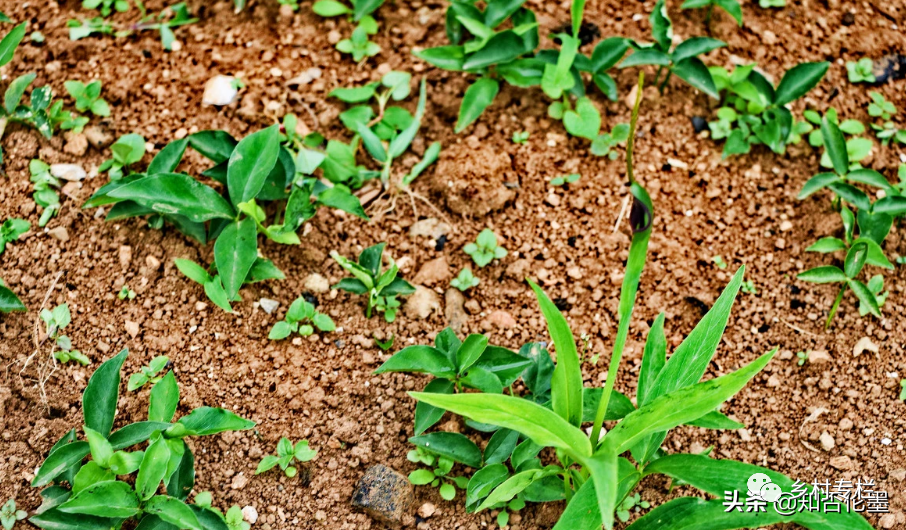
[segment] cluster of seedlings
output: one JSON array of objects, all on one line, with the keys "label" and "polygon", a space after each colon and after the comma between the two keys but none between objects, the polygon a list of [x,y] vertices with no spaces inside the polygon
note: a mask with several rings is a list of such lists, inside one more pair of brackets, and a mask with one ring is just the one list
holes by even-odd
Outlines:
[{"label": "cluster of seedlings", "polygon": [[[857,296],[860,314],[879,317],[887,295],[880,274],[866,279],[865,266],[894,269],[882,246],[894,223],[906,216],[906,165],[899,167],[900,184],[890,184],[882,173],[860,166],[873,147],[863,123],[808,109],[798,121],[789,108],[822,81],[830,63],[804,63],[789,69],[775,86],[755,63],[726,68],[706,65],[702,57],[727,43],[704,35],[677,41],[664,0],[658,0],[650,17],[651,43],[620,37],[606,37],[586,55],[581,33],[585,1],[572,0],[570,24],[550,37],[556,48],[542,48],[538,16],[521,1],[453,1],[446,7],[445,32],[450,44],[416,51],[415,56],[439,68],[469,75],[454,130],[458,133],[473,125],[494,101],[504,83],[521,88],[538,87],[548,100],[547,114],[572,136],[589,140],[591,154],[615,159],[625,143],[632,237],[620,295],[618,329],[603,388],[583,385],[582,364],[597,365],[600,356],[581,353],[564,317],[540,287],[530,280],[553,343],[532,342],[515,351],[489,344],[487,336],[472,334],[461,340],[451,328],[437,334],[434,345],[411,345],[396,352],[375,373],[401,372],[433,375],[422,391],[409,393],[417,400],[409,460],[422,466],[408,476],[412,484],[432,486],[449,502],[462,490],[467,512],[496,510],[499,527],[528,503],[567,502],[555,530],[610,528],[639,514],[628,529],[687,528],[720,518],[715,528],[754,528],[791,521],[812,528],[871,528],[857,512],[781,515],[769,505],[766,512],[726,512],[721,500],[684,496],[653,508],[634,491],[645,477],[658,473],[717,497],[737,488],[739,478],[762,472],[787,490],[793,480],[760,466],[712,458],[709,449],[699,454],[668,454],[662,447],[670,430],[685,424],[714,430],[744,428],[720,409],[772,359],[775,349],[730,374],[702,382],[715,354],[738,292],[758,292],[741,267],[708,312],[668,359],[663,312],[652,324],[646,339],[635,399],[614,390],[651,236],[654,207],[644,187],[633,179],[632,153],[644,77],[640,77],[631,123],[602,128],[602,115],[590,92],[596,90],[613,102],[620,96],[611,69],[656,66],[655,86],[664,93],[673,75],[719,103],[709,127],[712,139],[722,141],[724,157],[748,153],[759,144],[778,154],[803,140],[823,150],[820,173],[804,184],[800,199],[827,190],[843,224],[842,237],[824,237],[806,250],[846,255],[841,265],[820,266],[799,274],[801,280],[841,285],[826,321],[829,327],[847,291]],[[392,70],[370,84],[334,89],[329,96],[348,106],[338,115],[351,139],[328,139],[316,132],[300,136],[295,115],[239,139],[222,130],[204,130],[166,144],[145,167],[146,139],[135,133],[120,137],[99,169],[109,179],[81,207],[105,209],[107,222],[141,216],[153,230],[171,226],[203,245],[213,245],[212,263],[175,259],[177,270],[200,286],[212,304],[231,313],[244,285],[285,277],[261,251],[259,236],[283,245],[301,245],[302,226],[326,206],[366,220],[392,211],[399,196],[430,204],[409,186],[440,157],[441,142],[432,142],[407,170],[393,163],[410,154],[425,115],[427,82],[420,80],[414,114],[403,106],[412,94],[412,74]],[[107,529],[133,521],[139,529],[248,530],[238,505],[224,513],[213,507],[210,492],[189,497],[195,484],[194,456],[185,438],[253,428],[254,424],[225,409],[201,407],[175,421],[180,391],[168,357],[157,357],[128,380],[129,392],[149,386],[148,419],[112,432],[125,350],[96,369],[83,395],[83,435],[72,429],[53,447],[32,481],[45,501],[28,521],[43,529]],[[56,130],[81,131],[92,116],[110,116],[100,81],[64,83],[75,110],[67,112],[48,86],[30,89],[35,73],[10,81],[0,111],[0,139],[7,122],[25,123],[49,138]],[[165,50],[179,47],[174,28],[196,22],[185,2],[149,14],[141,0],[82,0],[98,16],[68,22],[71,40],[102,33],[123,37],[145,30],[158,31]],[[365,314],[382,313],[386,323],[396,320],[402,298],[415,292],[380,243],[362,250],[355,261],[331,251],[332,259],[350,275],[331,287],[365,297]],[[374,16],[384,0],[318,0],[311,8],[320,17],[347,17],[355,29],[335,47],[360,63],[382,51],[369,37],[380,30]],[[336,323],[305,296],[297,298],[267,336],[273,340],[336,331]],[[90,364],[63,332],[72,319],[67,304],[40,311],[55,361]],[[60,211],[60,181],[43,160],[28,164],[42,228]],[[318,454],[306,442],[281,438],[274,454],[261,460],[256,475],[278,467],[290,478]],[[879,93],[871,92],[870,127],[881,145],[906,144],[906,133],[892,121],[897,109]],[[492,229],[486,228],[462,249],[478,271],[508,254]],[[736,0],[686,0],[681,9],[706,9],[705,24],[709,26],[716,6],[743,25],[742,7]],[[435,430],[447,411],[463,417],[466,425],[489,438],[483,449],[464,434]],[[0,253],[32,228],[26,220],[6,219],[0,227]],[[0,66],[10,62],[27,29],[23,22],[0,40]],[[849,81],[874,83],[870,59],[846,64]],[[211,162],[198,176],[180,170],[189,147]],[[0,280],[0,312],[25,311],[24,303]],[[27,516],[11,500],[0,509],[0,522],[6,530]],[[482,281],[466,266],[449,284],[463,292]],[[356,194],[366,186],[378,187],[380,202],[363,205]],[[550,179],[550,186],[569,186],[581,178],[575,172]],[[125,26],[111,21],[110,15],[134,11],[139,18]],[[116,297],[133,301],[136,292],[124,285]],[[529,142],[528,131],[513,133],[514,144]],[[761,7],[782,7],[783,0],[760,0]],[[394,347],[392,338],[374,343],[386,352]],[[716,267],[728,268],[722,256],[713,257]],[[295,12],[297,0],[278,0]],[[876,200],[859,186],[873,187]],[[233,0],[238,12],[246,1]],[[800,367],[809,355],[798,353]]]}]

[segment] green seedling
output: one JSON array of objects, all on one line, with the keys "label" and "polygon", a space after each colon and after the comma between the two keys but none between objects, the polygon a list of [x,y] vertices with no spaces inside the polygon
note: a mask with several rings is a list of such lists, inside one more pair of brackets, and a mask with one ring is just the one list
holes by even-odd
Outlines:
[{"label": "green seedling", "polygon": [[18,240],[20,236],[21,236],[30,230],[31,226],[29,222],[25,220],[16,218],[9,218],[0,225],[0,255],[4,252],[7,244]]},{"label": "green seedling", "polygon": [[38,227],[44,227],[58,213],[61,207],[59,195],[57,191],[61,186],[61,182],[50,173],[50,166],[38,159],[32,159],[29,164],[30,179],[34,186],[33,198],[36,204],[42,208],[43,210],[39,220]]},{"label": "green seedling", "polygon": [[[210,436],[225,432],[251,429],[255,424],[223,408],[200,407],[173,422],[179,403],[179,388],[174,373],[170,372],[150,389],[148,420],[127,425],[111,433],[119,399],[120,371],[129,351],[124,350],[100,366],[90,378],[82,399],[85,440],[78,440],[76,428],[69,431],[50,451],[31,483],[33,487],[46,487],[41,493],[44,500],[41,511],[30,518],[29,522],[42,529],[103,529],[118,528],[126,522],[131,528],[140,519],[142,528],[184,528],[188,529],[221,528],[226,524],[222,513],[207,506],[185,502],[195,483],[194,456],[186,438],[196,436]],[[166,493],[160,493],[162,483]]]},{"label": "green seedling", "polygon": [[85,9],[95,9],[99,11],[103,17],[108,17],[114,10],[121,13],[126,12],[131,8],[128,0],[82,0],[82,7]]},{"label": "green seedling", "polygon": [[[873,275],[866,284],[869,290],[874,296],[878,304],[879,308],[883,308],[889,294],[889,291],[884,291],[884,283],[882,275]],[[867,315],[871,312],[870,306],[860,300],[859,305],[859,314],[863,317]]]},{"label": "green seedling", "polygon": [[628,138],[629,128],[629,124],[619,123],[614,126],[610,133],[603,133],[598,135],[592,142],[590,150],[593,155],[600,156],[607,156],[610,160],[614,160],[618,157],[618,153],[614,148],[618,145],[626,142]]},{"label": "green seedling", "polygon": [[107,35],[111,35],[115,32],[112,25],[101,17],[94,17],[94,18],[82,20],[71,19],[66,22],[69,29],[69,38],[73,41],[88,37],[94,34]]},{"label": "green seedling", "polygon": [[17,510],[15,499],[10,498],[0,509],[0,525],[5,530],[12,530],[16,522],[23,520],[28,516],[27,512],[21,510]]},{"label": "green seedling", "polygon": [[801,367],[802,366],[808,362],[809,355],[809,351],[800,351],[796,353],[797,361],[797,365]]},{"label": "green seedling", "polygon": [[[873,145],[870,139],[856,136],[865,133],[865,125],[860,121],[851,119],[840,121],[835,108],[829,108],[824,117],[812,110],[806,110],[803,114],[807,121],[818,127],[810,132],[808,138],[809,144],[815,147],[822,147],[825,143],[822,122],[825,117],[844,134],[853,136],[844,140],[851,171],[862,167],[859,163],[870,154]],[[829,153],[825,150],[821,157],[820,166],[829,169],[833,167]]]},{"label": "green seedling", "polygon": [[139,163],[144,156],[146,151],[146,143],[144,138],[140,134],[130,133],[121,137],[109,147],[114,157],[103,162],[99,167],[99,172],[108,172],[108,177],[112,180],[119,180],[125,175],[131,173],[130,166]]},{"label": "green seedling", "polygon": [[304,336],[312,335],[316,329],[323,332],[330,332],[336,329],[334,321],[327,315],[316,311],[313,304],[300,297],[295,300],[288,309],[284,320],[276,323],[270,332],[268,338],[272,340],[282,340],[294,333]]},{"label": "green seedling", "polygon": [[[281,143],[280,125],[275,125],[249,135],[238,142],[224,131],[202,131],[171,143],[161,149],[142,173],[133,173],[130,164],[122,165],[125,176],[105,184],[84,204],[83,208],[111,205],[107,221],[147,215],[149,226],[160,229],[166,221],[184,234],[202,243],[213,241],[214,263],[207,269],[188,260],[175,260],[181,272],[204,287],[207,297],[222,310],[231,311],[231,302],[240,301],[239,290],[245,284],[285,277],[270,261],[258,255],[258,234],[280,244],[301,244],[297,232],[305,222],[313,217],[321,206],[334,207],[363,218],[367,218],[357,198],[345,187],[328,185],[311,175],[323,161],[323,157],[314,160],[305,151],[296,156]],[[216,188],[177,170],[189,146],[216,164],[201,174],[221,184]],[[282,217],[277,212],[278,223],[268,224],[263,204],[269,201],[286,201]],[[131,158],[120,157],[121,163],[135,158],[136,143],[129,152]]]},{"label": "green seedling", "polygon": [[473,275],[472,271],[468,268],[464,268],[460,272],[457,277],[450,281],[450,285],[464,292],[473,287],[477,286],[480,282],[478,278]]},{"label": "green seedling", "polygon": [[574,183],[580,179],[581,175],[577,173],[571,173],[573,174],[564,175],[556,177],[550,180],[550,186],[562,186]]},{"label": "green seedling", "polygon": [[759,7],[767,9],[768,8],[781,8],[786,6],[786,0],[758,0]]},{"label": "green seedling", "polygon": [[261,474],[279,465],[280,469],[283,470],[285,475],[290,478],[295,477],[297,473],[297,468],[290,465],[294,460],[300,463],[310,462],[317,455],[317,451],[310,449],[307,440],[301,440],[294,445],[289,439],[284,437],[279,440],[277,447],[277,455],[268,455],[264,457],[257,467],[255,474]]},{"label": "green seedling", "polygon": [[901,390],[899,395],[899,399],[903,401],[906,401],[906,379],[901,379],[899,385],[900,383]]},{"label": "green seedling", "polygon": [[755,63],[736,67],[732,73],[721,67],[710,67],[709,71],[717,89],[722,95],[722,105],[717,112],[717,121],[709,123],[712,139],[725,140],[723,158],[733,155],[749,153],[752,145],[764,144],[777,154],[784,153],[788,144],[800,142],[803,134],[810,132],[812,128],[808,123],[795,121],[787,106],[792,102],[802,97],[821,81],[829,66],[828,62],[799,64],[786,72],[775,88],[755,67]]},{"label": "green seedling", "polygon": [[78,350],[73,350],[71,339],[67,336],[62,334],[63,329],[67,327],[71,322],[71,314],[68,305],[65,303],[56,307],[52,310],[46,309],[42,309],[39,316],[45,325],[45,330],[48,340],[49,338],[60,351],[53,351],[53,357],[60,362],[65,363],[73,360],[84,366],[90,363],[90,360]]},{"label": "green seedling", "polygon": [[245,520],[241,509],[238,505],[234,505],[228,510],[223,519],[228,530],[250,530],[251,524]]},{"label": "green seedling", "polygon": [[462,250],[470,256],[475,264],[480,268],[486,266],[495,259],[501,259],[507,255],[507,250],[498,244],[496,234],[490,229],[486,228],[480,232],[474,243],[467,244]]},{"label": "green seedling", "polygon": [[752,280],[747,280],[743,282],[741,287],[741,291],[748,294],[756,294],[758,292],[754,283]]},{"label": "green seedling", "polygon": [[457,487],[464,491],[468,486],[468,477],[461,476],[457,477],[450,477],[449,474],[455,463],[453,458],[441,454],[437,454],[423,447],[419,447],[408,452],[407,457],[409,461],[427,466],[432,469],[419,469],[410,473],[408,477],[410,483],[417,486],[426,485],[436,488],[443,499],[450,501],[455,498]]},{"label": "green seedling", "polygon": [[124,285],[117,294],[117,298],[121,300],[134,300],[137,295],[135,291],[131,289],[126,285]]},{"label": "green seedling", "polygon": [[901,144],[906,144],[906,130],[898,128],[892,120],[892,116],[898,113],[896,107],[881,94],[877,92],[868,92],[872,100],[868,107],[868,112],[871,117],[883,119],[883,124],[871,123],[870,125],[883,145],[888,145],[892,139]]},{"label": "green seedling", "polygon": [[530,136],[530,131],[515,131],[512,136],[512,141],[517,144],[525,144],[528,140]]},{"label": "green seedling", "polygon": [[14,311],[21,312],[26,311],[26,307],[15,293],[6,284],[0,277],[0,313],[6,314]]},{"label": "green seedling", "polygon": [[377,347],[383,351],[389,351],[393,347],[394,341],[394,336],[391,335],[391,337],[384,341],[379,340],[377,337],[373,337],[374,342]]},{"label": "green seedling", "polygon": [[705,25],[709,27],[715,7],[719,7],[734,18],[741,28],[743,24],[743,15],[741,6],[737,0],[687,0],[681,5],[681,9],[692,9],[707,8],[705,19]]},{"label": "green seedling", "polygon": [[140,371],[131,375],[127,387],[128,391],[132,392],[138,390],[149,383],[153,386],[162,380],[164,376],[161,372],[169,366],[169,358],[166,356],[157,356],[146,366],[141,367]]},{"label": "green seedling", "polygon": [[863,82],[870,83],[874,83],[876,79],[873,73],[873,61],[869,58],[863,58],[857,61],[848,61],[845,65],[847,72],[848,79],[850,83],[858,83]]},{"label": "green seedling", "polygon": [[368,36],[378,33],[378,25],[372,15],[383,4],[383,0],[352,0],[352,9],[343,3],[336,0],[317,0],[312,7],[313,11],[320,16],[327,17],[347,16],[357,24],[350,38],[339,41],[336,46],[337,50],[343,53],[351,54],[357,63],[365,58],[377,55],[381,49],[376,43],[369,41]]},{"label": "green seedling", "polygon": [[382,261],[383,251],[386,243],[381,243],[363,250],[360,254],[357,262],[350,261],[333,250],[330,255],[342,268],[354,276],[343,279],[332,287],[346,291],[356,295],[368,294],[366,309],[366,317],[370,319],[374,310],[383,313],[386,322],[393,322],[400,304],[396,297],[409,295],[415,292],[415,288],[409,283],[398,277],[399,268],[393,260],[387,270],[382,270]]},{"label": "green seedling", "polygon": [[[653,207],[646,191],[634,179],[632,167],[633,133],[627,147],[627,174],[634,200],[630,221],[632,235],[620,299],[617,331],[604,388],[585,388],[576,342],[565,317],[540,287],[531,282],[558,357],[556,365],[546,356],[546,370],[540,370],[541,348],[527,344],[529,365],[517,368],[506,386],[521,377],[531,397],[502,392],[505,382],[496,374],[495,392],[457,392],[448,386],[409,393],[421,406],[432,407],[437,419],[447,412],[465,417],[468,425],[483,432],[494,431],[483,452],[470,438],[458,433],[434,432],[411,438],[411,442],[476,470],[466,489],[466,510],[473,513],[522,496],[528,502],[567,501],[555,529],[614,529],[617,509],[647,475],[666,474],[676,484],[688,484],[715,496],[741,488],[753,473],[764,473],[783,489],[790,490],[794,480],[763,467],[727,460],[715,460],[706,455],[670,454],[662,447],[669,430],[684,424],[721,429],[737,429],[743,426],[716,410],[738,392],[770,362],[776,349],[728,374],[700,382],[712,362],[743,279],[743,269],[738,270],[716,302],[669,359],[663,313],[652,323],[644,350],[634,402],[614,389],[630,327],[630,323],[653,224]],[[721,522],[716,528],[755,528],[764,526],[764,515],[726,508],[722,499],[706,500],[696,497],[683,497],[657,507],[636,520],[628,529],[666,528],[695,528],[712,523],[719,515]],[[459,375],[463,367],[473,367],[490,349],[484,340],[470,338],[456,345],[446,333],[441,347],[411,346],[391,357],[378,371],[428,372],[439,377],[431,383]],[[862,530],[872,528],[859,513],[823,513],[826,524]],[[798,512],[771,520],[794,522],[808,520],[809,514]],[[638,111],[638,98],[631,124],[634,132]],[[607,431],[601,430],[605,420],[613,422]],[[547,447],[545,461],[536,456]]]},{"label": "green seedling", "polygon": [[299,10],[299,7],[298,0],[278,0],[279,5],[284,5],[288,6],[295,12]]},{"label": "green seedling", "polygon": [[641,499],[640,493],[635,493],[637,494],[627,496],[616,509],[616,515],[619,520],[624,523],[628,521],[633,511],[638,512],[641,510],[650,508],[650,503]]},{"label": "green seedling", "polygon": [[[358,189],[368,179],[379,178],[385,189],[406,190],[410,184],[438,159],[441,148],[440,142],[435,142],[426,149],[421,161],[415,164],[408,174],[398,175],[393,172],[393,162],[407,152],[419,130],[425,114],[426,96],[426,86],[424,78],[419,85],[419,98],[414,116],[401,106],[387,106],[390,101],[403,101],[410,96],[411,73],[392,71],[384,75],[380,82],[373,82],[361,87],[334,89],[329,95],[353,105],[339,115],[340,120],[354,135],[349,145],[336,140],[330,140],[323,152],[308,150],[312,156],[325,157],[321,167],[325,177],[332,182]],[[356,154],[360,142],[371,157],[381,168],[378,172],[356,164]]]},{"label": "green seedling", "polygon": [[819,284],[830,283],[841,284],[839,291],[824,326],[828,329],[832,321],[847,289],[851,290],[868,312],[881,319],[880,305],[876,296],[868,286],[857,279],[867,261],[869,253],[868,239],[854,242],[847,252],[844,264],[844,270],[832,265],[816,267],[801,273],[797,276],[800,280]]},{"label": "green seedling", "polygon": [[70,80],[64,83],[64,87],[70,95],[75,101],[76,110],[81,112],[90,111],[93,115],[98,116],[105,117],[110,115],[110,107],[106,100],[100,96],[102,87],[101,81],[97,80],[93,81],[87,85],[79,81]]},{"label": "green seedling", "polygon": [[727,268],[727,264],[720,255],[717,255],[712,257],[712,262],[719,268],[717,269],[723,270]]},{"label": "green seedling", "polygon": [[667,72],[659,87],[659,92],[663,92],[673,74],[695,88],[715,99],[719,99],[719,92],[711,73],[698,56],[726,46],[725,42],[708,37],[692,37],[674,47],[672,42],[673,30],[672,22],[668,15],[664,0],[658,0],[650,17],[654,42],[650,44],[631,42],[633,52],[619,64],[620,68],[649,65],[658,66],[658,72],[653,84],[657,85],[662,72],[665,68]]}]

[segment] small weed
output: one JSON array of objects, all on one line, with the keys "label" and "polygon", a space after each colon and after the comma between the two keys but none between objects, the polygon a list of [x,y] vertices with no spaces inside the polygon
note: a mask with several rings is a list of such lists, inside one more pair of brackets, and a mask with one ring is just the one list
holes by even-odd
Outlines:
[{"label": "small weed", "polygon": [[724,260],[720,255],[716,255],[712,257],[712,262],[719,268],[717,269],[723,270],[727,268],[727,264]]},{"label": "small weed", "polygon": [[95,9],[99,11],[103,17],[108,17],[114,10],[121,13],[126,12],[131,8],[128,0],[82,0],[82,7],[85,9]]},{"label": "small weed", "polygon": [[93,81],[87,85],[79,81],[72,80],[64,82],[64,87],[75,101],[76,110],[82,112],[89,111],[96,116],[106,117],[110,115],[110,108],[108,102],[100,96],[102,88],[101,81],[97,80]]},{"label": "small weed", "polygon": [[317,451],[310,449],[307,440],[301,440],[294,445],[289,439],[285,437],[280,439],[277,446],[277,455],[268,455],[264,457],[257,467],[255,474],[257,475],[265,472],[279,465],[281,469],[287,477],[292,478],[296,476],[297,472],[297,468],[290,465],[294,460],[300,463],[310,462],[317,455]]},{"label": "small weed", "polygon": [[906,379],[901,379],[899,383],[901,390],[899,395],[899,399],[905,401],[906,401]]},{"label": "small weed", "polygon": [[486,228],[480,232],[474,243],[467,244],[462,250],[471,257],[476,265],[480,268],[486,266],[495,259],[501,259],[507,255],[507,250],[503,247],[498,245],[496,234],[490,229]]},{"label": "small weed", "polygon": [[290,306],[283,321],[277,322],[270,331],[268,338],[272,340],[280,340],[284,339],[293,333],[297,333],[302,336],[308,336],[314,333],[315,328],[323,332],[330,332],[336,329],[334,321],[327,315],[316,311],[314,305],[300,296]]},{"label": "small weed", "polygon": [[45,324],[46,333],[48,338],[53,341],[60,350],[53,353],[54,358],[63,363],[73,360],[83,365],[87,365],[90,361],[87,357],[77,350],[73,350],[71,339],[67,336],[62,334],[63,329],[67,327],[71,322],[71,316],[68,304],[65,303],[54,308],[53,310],[43,309],[39,315],[41,319]]},{"label": "small weed", "polygon": [[512,141],[517,144],[525,144],[528,140],[530,136],[530,131],[518,131],[513,133],[512,137]]},{"label": "small weed", "polygon": [[743,15],[741,6],[737,0],[687,0],[681,5],[681,9],[686,9],[707,8],[705,20],[705,25],[709,27],[714,8],[719,7],[732,16],[741,28],[743,24]]},{"label": "small weed", "polygon": [[848,79],[850,83],[858,83],[863,82],[870,83],[874,83],[876,79],[873,73],[873,61],[869,58],[863,58],[857,61],[848,61],[845,65],[847,72]]},{"label": "small weed", "polygon": [[741,291],[748,294],[756,294],[758,292],[754,283],[752,280],[747,280],[742,283],[741,287]]},{"label": "small weed", "polygon": [[797,364],[798,366],[802,366],[808,362],[809,355],[809,351],[800,351],[796,353],[797,360]]},{"label": "small weed", "polygon": [[381,50],[379,45],[369,40],[367,36],[378,34],[378,25],[372,15],[383,4],[383,0],[352,0],[352,9],[338,0],[318,0],[313,4],[312,9],[318,16],[327,17],[347,16],[357,24],[350,38],[343,39],[336,44],[336,49],[343,53],[351,54],[356,62],[378,54]]},{"label": "small weed", "polygon": [[[871,140],[858,136],[865,132],[865,125],[860,121],[851,119],[840,121],[835,108],[829,108],[824,118],[814,110],[806,110],[803,114],[807,121],[818,127],[810,132],[808,138],[809,144],[815,147],[825,147],[822,123],[825,118],[841,133],[852,137],[844,139],[850,170],[858,170],[862,167],[859,163],[870,154],[872,147]],[[835,168],[829,154],[826,149],[820,160],[821,167],[829,169]]]},{"label": "small weed", "polygon": [[429,485],[436,488],[443,499],[450,501],[455,497],[457,488],[464,490],[468,487],[469,479],[463,476],[457,477],[448,476],[455,462],[450,456],[436,454],[424,447],[420,446],[408,452],[407,457],[409,461],[427,466],[432,469],[419,469],[410,473],[408,479],[412,485]]},{"label": "small weed", "polygon": [[450,285],[464,292],[473,287],[477,286],[481,281],[477,278],[473,274],[470,268],[465,268],[460,271],[457,277],[450,281]]},{"label": "small weed", "polygon": [[393,322],[400,304],[396,297],[408,295],[415,292],[415,288],[409,283],[398,277],[399,268],[392,260],[389,269],[382,270],[382,259],[385,243],[380,243],[364,250],[360,253],[357,263],[349,260],[335,252],[331,252],[331,257],[344,269],[354,276],[343,279],[333,287],[355,294],[369,294],[366,309],[366,317],[371,318],[373,310],[383,313],[386,322]]},{"label": "small weed", "polygon": [[761,8],[781,8],[786,6],[786,0],[758,0],[758,3]]},{"label": "small weed", "polygon": [[29,231],[31,227],[30,223],[26,220],[15,218],[9,218],[0,225],[0,255],[4,252],[7,244],[18,240],[20,236]]},{"label": "small weed", "polygon": [[627,496],[616,509],[616,515],[619,520],[624,523],[629,520],[632,511],[638,512],[642,509],[646,509],[650,508],[650,503],[641,499],[640,493],[635,493],[637,494]]},{"label": "small weed", "polygon": [[550,186],[562,186],[576,182],[580,179],[580,174],[576,173],[555,177],[550,180]]},{"label": "small weed", "polygon": [[41,207],[43,211],[38,223],[39,227],[44,227],[58,212],[61,206],[59,195],[57,191],[61,186],[61,181],[50,174],[50,166],[42,161],[37,159],[32,159],[29,164],[30,179],[34,186],[33,198],[36,204]]},{"label": "small weed", "polygon": [[16,504],[14,499],[10,498],[0,509],[0,525],[5,530],[12,530],[16,522],[23,520],[27,517],[28,513],[22,510],[17,510]]},{"label": "small weed", "polygon": [[393,347],[394,341],[394,336],[391,335],[391,337],[384,341],[379,340],[377,337],[373,337],[374,342],[377,347],[383,351],[389,351]]},{"label": "small weed", "polygon": [[618,153],[613,149],[618,145],[627,141],[629,130],[629,124],[623,123],[618,123],[613,128],[610,133],[601,133],[593,140],[590,149],[591,153],[597,156],[606,156],[613,161],[618,157]]},{"label": "small weed", "polygon": [[131,375],[127,387],[128,391],[135,391],[147,384],[155,385],[165,376],[161,372],[167,368],[169,364],[169,358],[166,356],[157,356],[147,365],[140,368],[140,371]]},{"label": "small weed", "polygon": [[146,143],[144,138],[140,135],[134,133],[130,133],[121,137],[109,147],[114,157],[103,162],[99,167],[99,172],[108,172],[109,180],[120,180],[124,175],[132,173],[129,167],[139,162],[144,157],[146,150]]},{"label": "small weed", "polygon": [[134,300],[137,295],[136,292],[131,289],[126,285],[124,285],[117,294],[117,297],[121,300]]},{"label": "small weed", "polygon": [[870,125],[883,145],[888,145],[892,139],[901,144],[906,144],[906,130],[898,128],[892,120],[892,116],[897,113],[896,107],[881,94],[877,92],[868,92],[872,100],[868,107],[868,112],[870,116],[883,119],[883,124],[871,123]]}]

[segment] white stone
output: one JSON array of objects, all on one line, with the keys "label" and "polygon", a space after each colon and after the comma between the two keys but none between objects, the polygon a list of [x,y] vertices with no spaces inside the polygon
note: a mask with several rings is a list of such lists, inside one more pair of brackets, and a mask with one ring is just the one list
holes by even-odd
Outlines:
[{"label": "white stone", "polygon": [[206,82],[202,102],[205,105],[224,106],[233,103],[238,95],[238,91],[236,79],[231,76],[217,75]]},{"label": "white stone", "polygon": [[259,304],[263,311],[268,314],[272,314],[280,305],[278,301],[272,299],[266,298],[262,298],[259,300]]},{"label": "white stone", "polygon": [[257,521],[258,517],[258,513],[256,509],[252,506],[244,506],[241,511],[244,520],[250,524],[254,525]]},{"label": "white stone", "polygon": [[81,181],[87,177],[87,173],[81,166],[74,164],[54,164],[50,166],[50,171],[51,175],[57,178],[73,182]]}]

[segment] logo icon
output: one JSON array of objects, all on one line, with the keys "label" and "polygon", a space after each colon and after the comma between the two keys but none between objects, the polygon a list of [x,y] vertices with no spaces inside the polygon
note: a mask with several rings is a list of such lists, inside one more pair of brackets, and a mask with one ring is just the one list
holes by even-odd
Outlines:
[{"label": "logo icon", "polygon": [[783,493],[779,485],[772,483],[771,479],[767,474],[761,473],[755,473],[747,480],[748,493],[749,497],[759,499],[769,503],[777,501]]}]

